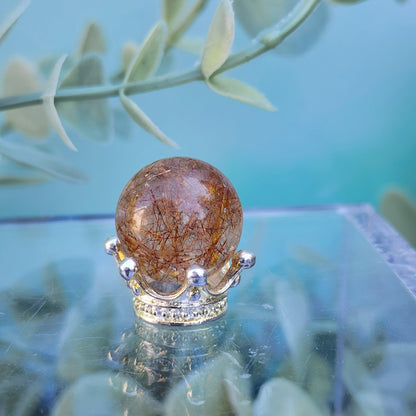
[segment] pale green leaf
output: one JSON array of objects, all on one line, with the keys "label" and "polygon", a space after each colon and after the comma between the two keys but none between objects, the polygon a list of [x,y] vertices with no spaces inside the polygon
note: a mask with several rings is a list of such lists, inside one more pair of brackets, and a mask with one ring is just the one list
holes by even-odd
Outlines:
[{"label": "pale green leaf", "polygon": [[162,21],[156,24],[151,30],[144,41],[135,57],[133,59],[126,73],[125,82],[132,82],[144,80],[146,79],[156,72],[160,64],[162,59],[166,41],[166,31],[167,33],[166,24]]},{"label": "pale green leaf", "polygon": [[381,199],[380,207],[382,215],[416,248],[416,206],[406,194],[399,189],[391,189],[384,193]]},{"label": "pale green leaf", "polygon": [[221,67],[228,57],[230,53],[234,39],[235,29],[234,14],[231,0],[221,0],[208,31],[201,60],[201,71],[205,78],[209,78],[215,71]]},{"label": "pale green leaf", "polygon": [[[87,100],[56,103],[56,108],[60,115],[62,117],[70,123],[77,132],[87,137],[97,141],[108,141],[111,136],[111,123],[109,107],[107,100],[102,99],[100,100]],[[73,68],[68,73],[62,81],[59,88],[66,88],[92,86],[102,84],[104,80],[102,63],[100,58],[94,55],[90,55],[85,57]]]},{"label": "pale green leaf", "polygon": [[122,69],[125,73],[126,72],[130,66],[130,65],[135,57],[138,53],[140,49],[140,45],[139,45],[134,42],[127,42],[127,43],[123,45],[122,52]]},{"label": "pale green leaf", "polygon": [[203,38],[193,37],[182,37],[175,43],[175,47],[176,47],[181,50],[200,57],[204,47],[204,42],[205,42]]},{"label": "pale green leaf", "polygon": [[0,24],[0,42],[5,38],[11,29],[30,4],[31,0],[24,0],[19,4],[17,8],[13,10],[9,16]]},{"label": "pale green leaf", "polygon": [[276,109],[265,96],[254,88],[240,81],[222,76],[216,76],[206,80],[207,85],[215,92],[222,95],[239,101],[248,104],[255,106],[268,111],[276,111]]},{"label": "pale green leaf", "polygon": [[356,404],[360,409],[363,415],[368,416],[381,416],[385,415],[383,403],[383,398],[382,394],[379,390],[375,381],[360,358],[348,349],[344,349],[343,354],[343,359],[342,378],[344,383]]},{"label": "pale green leaf", "polygon": [[244,373],[244,369],[241,364],[241,358],[238,354],[220,353],[216,358],[206,364],[197,371],[187,375],[182,382],[175,385],[168,395],[165,401],[165,416],[181,416],[185,415],[192,416],[231,415],[248,416],[252,416],[252,405],[250,392],[251,388],[249,379],[242,377]]},{"label": "pale green leaf", "polygon": [[[31,93],[40,91],[41,87],[38,75],[36,70],[31,63],[20,58],[16,58],[8,62],[4,72],[2,83],[2,92],[4,97]],[[48,134],[49,128],[49,122],[44,107],[41,105],[25,107],[6,111],[5,116],[6,123],[11,127],[29,137],[34,138],[39,138],[44,137]]]},{"label": "pale green leaf", "polygon": [[163,20],[167,23],[168,27],[171,27],[175,22],[183,10],[185,5],[187,4],[187,0],[163,0],[162,7],[162,16]]},{"label": "pale green leaf", "polygon": [[71,150],[77,151],[77,149],[69,138],[63,126],[56,109],[54,102],[57,87],[62,66],[66,58],[66,55],[60,58],[55,65],[53,69],[49,79],[47,83],[47,87],[43,95],[43,100],[47,116],[51,125],[52,125],[63,141]]},{"label": "pale green leaf", "polygon": [[[251,36],[261,38],[263,33],[269,32],[269,28],[279,26],[280,22],[284,22],[294,11],[294,8],[299,4],[299,0],[258,0],[254,1],[250,0],[235,0],[233,4],[236,18],[247,32]],[[304,53],[316,44],[325,30],[330,16],[328,3],[322,2],[298,29],[282,42],[275,50],[277,54],[294,55],[298,55]]]},{"label": "pale green leaf", "polygon": [[[50,54],[42,57],[37,61],[37,67],[41,76],[46,79],[48,79],[57,61],[61,55],[54,54]],[[60,79],[61,79],[73,68],[74,64],[74,59],[68,56],[63,65],[61,70]]]},{"label": "pale green leaf", "polygon": [[38,169],[58,178],[66,181],[75,182],[86,181],[88,178],[84,173],[73,167],[63,162],[55,156],[31,147],[10,142],[0,138],[0,154],[20,164]]},{"label": "pale green leaf", "polygon": [[253,416],[274,416],[278,415],[287,416],[322,416],[322,413],[307,393],[295,384],[282,378],[273,378],[263,384],[255,401]]},{"label": "pale green leaf", "polygon": [[[89,303],[91,310],[87,310],[84,305],[73,307],[66,316],[60,336],[59,343],[59,350],[57,362],[57,370],[61,378],[66,381],[72,382],[85,375],[100,370],[103,363],[98,359],[92,360],[97,351],[104,351],[110,347],[112,331],[114,320],[115,309],[111,298],[101,298],[96,305]],[[95,317],[92,321],[91,316]],[[95,318],[99,315],[99,319]]]},{"label": "pale green leaf", "polygon": [[[59,396],[56,404],[51,413],[52,416],[120,416],[124,415],[133,416],[156,416],[161,414],[160,410],[161,406],[155,399],[132,378],[121,373],[116,373],[108,371],[100,371],[95,373],[86,375],[72,384]],[[92,337],[87,335],[86,341]],[[98,361],[96,360],[90,358],[90,361]],[[95,352],[91,357],[97,354]]]},{"label": "pale green leaf", "polygon": [[294,282],[280,279],[276,284],[276,304],[279,321],[285,336],[286,342],[289,348],[294,366],[296,376],[296,380],[301,381],[302,379],[305,357],[310,352],[310,340],[307,336],[307,329],[311,320],[310,307],[307,297],[302,287]]},{"label": "pale green leaf", "polygon": [[123,93],[120,93],[120,99],[123,106],[128,113],[136,123],[149,133],[154,136],[162,142],[174,148],[178,148],[178,145],[164,134],[150,119],[136,104]]},{"label": "pale green leaf", "polygon": [[88,53],[101,53],[105,52],[106,47],[105,40],[100,27],[97,22],[92,22],[87,25],[81,38],[78,49],[78,57],[82,57]]}]

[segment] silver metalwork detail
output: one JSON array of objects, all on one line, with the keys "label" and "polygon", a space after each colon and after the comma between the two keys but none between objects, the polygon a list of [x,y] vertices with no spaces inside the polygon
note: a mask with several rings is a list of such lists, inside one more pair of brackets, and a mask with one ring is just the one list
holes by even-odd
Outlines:
[{"label": "silver metalwork detail", "polygon": [[119,263],[119,271],[121,276],[127,281],[128,281],[133,277],[137,270],[137,266],[135,261],[131,258],[127,257],[120,262]]},{"label": "silver metalwork detail", "polygon": [[154,289],[143,276],[139,274],[137,264],[132,258],[127,257],[120,251],[118,237],[112,237],[106,240],[105,247],[107,253],[112,255],[116,261],[121,275],[132,292],[135,312],[137,316],[148,322],[167,325],[176,325],[183,326],[201,324],[221,317],[227,311],[227,300],[228,290],[240,282],[242,270],[250,268],[255,264],[256,257],[249,252],[241,251],[235,253],[230,262],[220,271],[223,277],[220,281],[225,282],[220,288],[209,287],[207,271],[199,266],[188,270],[185,282],[174,293],[161,293]]}]

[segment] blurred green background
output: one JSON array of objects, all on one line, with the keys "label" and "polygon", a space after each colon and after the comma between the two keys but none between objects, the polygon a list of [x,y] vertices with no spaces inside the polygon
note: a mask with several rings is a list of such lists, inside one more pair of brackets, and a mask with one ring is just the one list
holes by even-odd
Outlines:
[{"label": "blurred green background", "polygon": [[[368,0],[351,6],[324,3],[325,10],[316,21],[323,28],[317,41],[303,53],[291,53],[289,43],[232,71],[231,75],[254,86],[266,94],[279,111],[270,113],[217,95],[200,82],[135,96],[135,100],[168,135],[181,145],[179,151],[165,146],[135,125],[126,116],[118,119],[110,143],[101,144],[82,138],[64,122],[68,134],[79,149],[78,153],[69,151],[57,136],[47,141],[63,159],[86,172],[90,180],[79,185],[51,179],[38,185],[0,186],[0,217],[73,214],[114,213],[119,194],[130,177],[143,166],[159,158],[181,155],[203,159],[221,169],[234,184],[245,207],[367,202],[379,207],[381,195],[388,190],[398,189],[412,199],[416,197],[416,1]],[[71,1],[34,0],[0,48],[0,76],[11,57],[22,56],[34,62],[47,54],[73,53],[87,22],[94,20],[101,24],[108,45],[103,63],[108,77],[120,68],[120,49],[128,41],[140,42],[160,16],[160,2],[140,1],[104,2],[97,0]],[[189,31],[190,35],[204,38],[218,2],[211,0]],[[190,54],[174,51],[164,63],[163,71],[191,68],[198,58]],[[237,51],[252,40],[238,21],[233,51]],[[0,16],[6,16],[18,3],[14,0],[1,0]],[[111,107],[120,114],[122,110],[117,99],[110,99]],[[0,171],[8,168],[7,160],[0,158]],[[260,1],[255,6],[261,9],[268,2]],[[247,25],[251,15],[240,17]]]}]

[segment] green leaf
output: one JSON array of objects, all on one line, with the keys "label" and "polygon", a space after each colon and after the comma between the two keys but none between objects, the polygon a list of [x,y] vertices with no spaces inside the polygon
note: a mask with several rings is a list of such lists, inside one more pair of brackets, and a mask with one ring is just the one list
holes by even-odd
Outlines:
[{"label": "green leaf", "polygon": [[150,119],[136,104],[123,93],[120,93],[120,99],[123,106],[128,113],[136,123],[149,133],[151,134],[164,143],[171,147],[178,148],[178,145],[164,134]]},{"label": "green leaf", "polygon": [[132,61],[126,73],[125,79],[125,83],[130,82],[134,82],[144,80],[146,79],[156,72],[162,60],[166,39],[166,33],[167,31],[165,23],[162,21],[156,24],[149,33],[143,43],[140,49]]},{"label": "green leaf", "polygon": [[291,416],[298,416],[302,415],[313,416],[322,416],[322,413],[306,392],[293,383],[282,378],[273,378],[262,385],[254,405],[253,416],[274,416],[278,415]]},{"label": "green leaf", "polygon": [[248,104],[255,106],[268,111],[276,111],[276,109],[265,96],[254,88],[240,81],[222,76],[216,76],[206,80],[207,85],[215,92],[222,95],[239,101]]},{"label": "green leaf", "polygon": [[416,207],[407,195],[399,189],[391,189],[383,194],[380,205],[382,215],[407,239],[409,243],[416,247]]},{"label": "green leaf", "polygon": [[63,162],[54,156],[31,147],[10,142],[0,138],[0,154],[18,163],[41,170],[62,180],[73,182],[79,182],[87,180],[88,178],[84,173],[73,167]]},{"label": "green leaf", "polygon": [[163,20],[167,23],[168,27],[171,27],[175,22],[183,10],[187,2],[187,0],[163,0],[162,7],[162,16]]},{"label": "green leaf", "polygon": [[[61,117],[65,118],[74,128],[77,132],[87,137],[97,141],[108,141],[111,136],[111,127],[110,112],[107,100],[103,99],[99,100],[88,100],[65,102],[57,103],[56,108]],[[102,84],[104,80],[102,64],[101,60],[98,56],[90,55],[84,58],[73,68],[69,72],[60,84],[59,88],[69,88],[98,85]]]},{"label": "green leaf", "polygon": [[220,68],[229,56],[234,39],[235,24],[234,19],[234,14],[231,0],[222,0],[219,5],[209,28],[202,55],[201,62],[201,70],[204,77],[208,79],[216,70]]},{"label": "green leaf", "polygon": [[31,0],[24,0],[19,4],[17,8],[13,10],[11,14],[0,24],[0,42],[5,39],[5,38],[11,29],[21,16],[30,4]]},{"label": "green leaf", "polygon": [[106,47],[105,40],[100,27],[97,22],[92,22],[87,25],[81,38],[78,49],[78,57],[81,57],[89,53],[95,52],[96,53],[101,53],[105,52]]},{"label": "green leaf", "polygon": [[58,60],[53,69],[49,79],[47,83],[47,87],[43,95],[43,100],[46,112],[50,123],[55,129],[58,134],[66,145],[72,150],[77,151],[77,149],[69,138],[64,128],[57,112],[56,108],[54,104],[54,100],[61,70],[63,64],[66,58],[66,54]]},{"label": "green leaf", "polygon": [[[31,64],[31,63],[19,58],[10,60],[4,72],[2,83],[2,91],[4,97],[41,91],[41,87],[36,69]],[[5,117],[6,123],[16,130],[31,138],[39,138],[44,137],[48,134],[49,128],[49,123],[45,109],[42,105],[37,105],[24,108],[13,109],[5,112]]]}]

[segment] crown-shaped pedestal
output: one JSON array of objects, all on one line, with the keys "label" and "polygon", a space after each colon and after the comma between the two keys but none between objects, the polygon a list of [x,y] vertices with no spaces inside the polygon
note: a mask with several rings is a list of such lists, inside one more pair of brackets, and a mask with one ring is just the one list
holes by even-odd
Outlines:
[{"label": "crown-shaped pedestal", "polygon": [[242,230],[243,214],[238,196],[230,181],[219,171],[211,165],[196,159],[176,157],[157,161],[140,170],[128,183],[121,194],[116,211],[116,223],[117,237],[111,237],[106,242],[106,252],[114,256],[122,276],[133,293],[134,306],[137,316],[149,322],[172,325],[194,325],[218,318],[225,313],[227,306],[227,296],[229,289],[239,283],[241,271],[255,265],[255,256],[245,251],[236,251]]},{"label": "crown-shaped pedestal", "polygon": [[145,277],[140,275],[136,261],[129,257],[125,257],[119,249],[119,241],[117,237],[110,237],[105,244],[106,252],[115,258],[121,275],[132,292],[135,312],[138,317],[152,323],[172,325],[191,325],[200,324],[220,317],[227,311],[227,297],[229,289],[239,284],[242,270],[250,268],[255,264],[255,256],[245,251],[237,251],[223,271],[223,285],[215,290],[208,285],[208,276],[205,269],[198,267],[190,268],[187,273],[185,282],[175,291],[168,293],[159,292],[150,285]]}]

